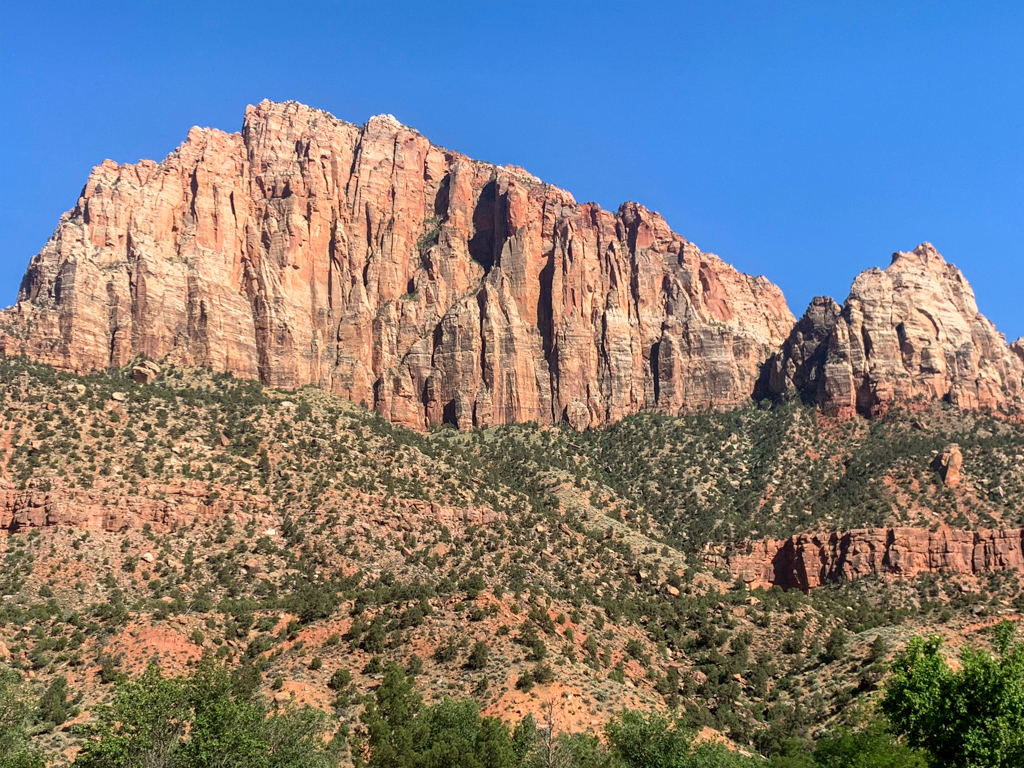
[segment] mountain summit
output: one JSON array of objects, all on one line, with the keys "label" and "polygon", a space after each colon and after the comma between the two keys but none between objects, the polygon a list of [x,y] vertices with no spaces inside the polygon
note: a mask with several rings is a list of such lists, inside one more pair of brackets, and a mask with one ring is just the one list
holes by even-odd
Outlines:
[{"label": "mountain summit", "polygon": [[930,243],[923,243],[911,252],[896,252],[887,269],[872,268],[856,277],[842,309],[829,299],[816,299],[772,363],[771,386],[776,395],[796,389],[821,406],[840,413],[875,412],[915,398],[946,400],[963,409],[1018,407],[1024,394],[1024,363],[1015,351],[1020,349],[1019,342],[1011,349],[992,323],[979,313],[973,290],[959,269],[947,263]]}]

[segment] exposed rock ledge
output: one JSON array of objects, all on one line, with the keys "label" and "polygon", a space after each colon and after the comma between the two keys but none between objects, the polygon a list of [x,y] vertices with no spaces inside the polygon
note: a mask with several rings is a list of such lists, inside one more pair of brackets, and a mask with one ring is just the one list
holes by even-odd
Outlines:
[{"label": "exposed rock ledge", "polygon": [[745,581],[752,588],[777,585],[786,589],[797,588],[806,591],[829,581],[850,580],[871,575],[911,577],[926,573],[941,573],[970,575],[993,571],[1024,570],[1024,530],[987,530],[965,531],[942,527],[935,531],[914,528],[858,529],[845,532],[800,534],[785,540],[764,540],[747,543],[731,550],[707,554],[704,561],[711,566],[724,568]]},{"label": "exposed rock ledge", "polygon": [[[255,513],[265,523],[273,522],[282,516],[268,497],[220,487],[212,487],[200,481],[189,481],[180,485],[149,484],[145,488],[145,495],[126,495],[106,492],[63,489],[48,491],[35,489],[17,490],[0,488],[0,534],[36,528],[66,527],[116,532],[142,529],[148,524],[155,532],[164,533],[181,526],[229,518],[242,525]],[[452,507],[415,499],[393,499],[386,510],[381,496],[364,494],[349,506],[357,511],[374,510],[370,527],[375,532],[417,530],[426,522],[443,525],[456,531],[474,525],[489,525],[506,519],[504,513],[476,507]],[[358,522],[355,527],[360,530],[367,529],[366,522]],[[234,510],[242,505],[252,511],[244,513]]]}]

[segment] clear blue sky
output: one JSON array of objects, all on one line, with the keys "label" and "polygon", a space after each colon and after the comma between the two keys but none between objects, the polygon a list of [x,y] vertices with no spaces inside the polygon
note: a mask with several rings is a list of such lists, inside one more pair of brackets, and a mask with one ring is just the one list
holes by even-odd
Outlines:
[{"label": "clear blue sky", "polygon": [[342,3],[264,2],[70,3],[5,1],[0,15],[0,304],[12,303],[24,267],[75,201],[91,167],[107,157],[122,162],[165,157],[195,124],[238,131],[245,105],[265,98],[302,101],[356,123],[386,111],[443,145],[493,163],[513,163],[608,209],[632,198],[663,214],[676,231],[746,271],[766,275],[781,286],[797,316],[816,293],[845,298],[853,275],[927,239],[964,271],[978,294],[980,308],[1012,339],[1024,333],[1024,3],[729,2],[676,4],[562,3]]}]

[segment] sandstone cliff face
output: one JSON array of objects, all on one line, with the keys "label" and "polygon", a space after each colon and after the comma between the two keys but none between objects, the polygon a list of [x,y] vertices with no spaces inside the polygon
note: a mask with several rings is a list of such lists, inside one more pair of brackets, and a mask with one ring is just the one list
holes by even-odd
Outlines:
[{"label": "sandstone cliff face", "polygon": [[895,253],[889,268],[866,270],[856,278],[841,312],[829,299],[816,299],[769,367],[769,389],[776,394],[795,391],[836,413],[872,413],[919,396],[931,400],[944,398],[960,408],[1019,408],[1024,390],[1024,364],[1019,342],[1011,349],[991,322],[979,313],[973,292],[960,270],[944,261],[943,257],[927,242],[909,253]]},{"label": "sandstone cliff face", "polygon": [[122,165],[107,161],[95,168],[79,200],[29,267],[16,306],[1,313],[2,349],[78,372],[125,364],[137,355],[203,365],[287,389],[313,384],[374,408],[397,423],[417,428],[448,421],[462,428],[526,421],[567,422],[577,428],[600,425],[646,408],[666,412],[738,405],[751,397],[763,363],[784,340],[795,322],[779,289],[763,278],[746,276],[672,232],[660,216],[630,202],[614,214],[584,203],[517,168],[487,165],[441,148],[387,115],[373,118],[361,128],[300,104],[264,102],[247,110],[240,135],[196,128],[165,161]]},{"label": "sandstone cliff face", "polygon": [[724,554],[706,557],[709,564],[725,568],[748,583],[752,588],[778,585],[784,588],[797,588],[805,591],[830,581],[855,579],[870,575],[915,577],[927,572],[970,575],[986,572],[1007,570],[1024,571],[1024,530],[992,530],[962,531],[944,527],[934,531],[910,528],[852,530],[844,533],[801,534],[785,540],[764,540],[750,543]]}]

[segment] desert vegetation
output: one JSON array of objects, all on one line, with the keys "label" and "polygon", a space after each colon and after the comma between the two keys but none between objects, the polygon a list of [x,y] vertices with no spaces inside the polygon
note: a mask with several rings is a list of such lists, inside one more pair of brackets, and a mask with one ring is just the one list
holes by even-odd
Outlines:
[{"label": "desert vegetation", "polygon": [[[149,685],[181,697],[182,718],[197,718],[195,685],[217,686],[226,717],[260,720],[249,746],[274,764],[289,750],[312,753],[309,744],[287,743],[275,728],[297,721],[320,735],[316,760],[373,763],[374,733],[391,727],[377,698],[386,680],[415,700],[414,734],[448,728],[484,741],[517,765],[629,760],[626,734],[669,732],[684,760],[791,760],[793,765],[822,765],[852,743],[889,744],[896,738],[876,710],[895,655],[916,637],[942,632],[951,651],[966,645],[999,650],[983,629],[1024,607],[1018,573],[996,572],[970,577],[936,573],[894,582],[875,577],[825,585],[809,593],[755,588],[714,567],[709,551],[747,538],[870,525],[1018,527],[1024,433],[1000,418],[921,404],[876,419],[831,423],[800,403],[763,404],[731,412],[671,418],[640,414],[599,432],[522,425],[464,432],[445,427],[423,435],[394,426],[369,411],[313,388],[285,393],[203,370],[166,367],[152,384],[137,384],[126,369],[79,377],[10,358],[2,361],[0,637],[6,701],[23,702],[7,750],[56,765],[104,759],[93,745],[116,737],[126,690]],[[949,489],[930,465],[934,452],[955,441],[964,452],[964,483]],[[442,758],[409,753],[408,766]]]}]

